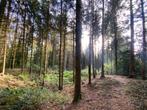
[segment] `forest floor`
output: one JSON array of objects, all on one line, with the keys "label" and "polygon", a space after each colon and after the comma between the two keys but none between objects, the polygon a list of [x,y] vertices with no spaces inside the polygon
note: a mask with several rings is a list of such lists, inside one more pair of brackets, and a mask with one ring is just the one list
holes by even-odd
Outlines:
[{"label": "forest floor", "polygon": [[[126,92],[128,88],[130,83],[133,82],[133,83],[137,81],[138,80],[132,79],[128,79],[127,77],[121,76],[111,75],[107,75],[105,79],[101,79],[97,78],[93,80],[91,85],[87,85],[87,80],[86,82],[82,82],[82,97],[81,101],[76,104],[72,104],[72,99],[69,103],[63,106],[63,105],[59,107],[56,105],[52,106],[48,104],[47,104],[45,108],[43,106],[43,110],[146,110],[145,108],[141,109],[140,107],[137,108],[138,104],[137,106],[138,102],[135,106],[135,103],[130,96],[132,91],[128,90],[130,92]],[[73,96],[73,87],[65,87],[64,91],[68,96],[70,93],[71,97],[72,95],[71,100]],[[137,82],[138,85],[141,82]],[[140,100],[138,99],[137,99],[138,101]],[[135,91],[138,92],[140,91]],[[136,84],[135,85],[136,87]]]},{"label": "forest floor", "polygon": [[52,74],[46,77],[45,83],[45,87],[41,88],[37,85],[35,81],[33,81],[29,80],[29,76],[26,74],[16,76],[12,75],[8,75],[0,76],[0,98],[1,96],[0,103],[0,110],[8,110],[3,108],[7,108],[10,110],[21,110],[19,109],[25,107],[29,107],[32,109],[25,109],[28,110],[147,110],[147,80],[134,79],[130,79],[124,76],[112,75],[106,75],[106,78],[102,79],[100,79],[98,75],[97,78],[93,79],[91,85],[88,85],[87,76],[82,76],[82,86],[81,84],[82,92],[82,98],[78,103],[74,104],[72,104],[74,89],[74,85],[72,82],[72,77],[73,76],[68,73],[67,72],[64,78],[64,89],[61,91],[58,90],[58,87],[57,76]]},{"label": "forest floor", "polygon": [[101,80],[99,79],[98,78],[93,81],[91,86],[87,85],[89,86],[83,85],[82,88],[82,92],[83,96],[81,101],[76,105],[70,105],[65,109],[68,110],[135,110],[134,106],[135,105],[131,104],[131,101],[125,92],[125,87],[129,81],[128,80],[126,77],[118,76],[107,76],[106,78]]}]

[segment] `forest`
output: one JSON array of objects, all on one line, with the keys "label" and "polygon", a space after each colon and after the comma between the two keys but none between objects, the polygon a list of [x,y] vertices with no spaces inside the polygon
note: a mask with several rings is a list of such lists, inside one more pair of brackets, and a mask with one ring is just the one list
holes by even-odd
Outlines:
[{"label": "forest", "polygon": [[147,0],[0,0],[0,110],[147,110],[147,38],[146,40],[147,32]]}]

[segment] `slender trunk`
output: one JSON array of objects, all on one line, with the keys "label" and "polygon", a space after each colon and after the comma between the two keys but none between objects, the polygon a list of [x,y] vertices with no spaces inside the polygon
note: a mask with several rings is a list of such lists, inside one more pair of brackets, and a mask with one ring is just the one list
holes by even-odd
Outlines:
[{"label": "slender trunk", "polygon": [[75,82],[75,36],[74,38],[75,34],[75,29],[73,25],[73,82]]},{"label": "slender trunk", "polygon": [[55,55],[56,49],[56,39],[55,41],[56,38],[54,36],[53,41],[52,54],[52,68],[55,64],[55,57],[56,53]]},{"label": "slender trunk", "polygon": [[91,84],[91,59],[92,61],[91,56],[91,48],[92,50],[91,46],[92,44],[90,43],[92,43],[91,39],[92,40],[90,35],[89,40],[89,61],[88,70],[89,76],[89,80],[88,84]]},{"label": "slender trunk", "polygon": [[116,24],[117,21],[115,19],[114,24],[114,30],[115,28],[114,32],[115,30],[114,35],[114,40],[115,54],[115,74],[117,74],[117,65],[118,55],[117,54],[118,46],[117,33],[117,22]]},{"label": "slender trunk", "polygon": [[10,23],[8,22],[10,22],[9,19],[11,8],[11,0],[8,0],[8,10],[6,18],[5,26],[4,29],[5,29],[4,34],[5,39],[4,48],[4,53],[3,64],[2,75],[4,75],[6,66],[6,62],[7,50],[7,30]]},{"label": "slender trunk", "polygon": [[142,64],[143,62],[142,71],[142,79],[145,80],[146,78],[146,73],[145,75],[146,71],[146,59],[147,61],[146,49],[147,45],[146,40],[146,33],[145,20],[144,7],[144,0],[141,0],[141,4],[142,14],[142,22],[143,34],[142,32],[143,36],[142,34],[143,38],[143,59]]},{"label": "slender trunk", "polygon": [[62,58],[63,56],[62,63],[62,78],[61,76],[62,82],[62,87],[63,85],[64,71],[65,62],[66,58],[65,60],[66,54],[65,56],[66,52],[66,25],[64,25],[64,29],[63,42],[63,48],[62,53],[63,51],[63,55]]},{"label": "slender trunk", "polygon": [[44,73],[46,74],[47,73],[47,69],[48,59],[48,54],[47,49],[48,45],[47,47],[48,41],[48,36],[46,36],[45,47],[44,52],[45,58],[44,61],[45,61],[44,65],[45,63],[44,68]]},{"label": "slender trunk", "polygon": [[95,62],[94,59],[95,61],[94,56],[95,58],[94,51],[94,43],[93,34],[92,37],[92,64],[93,74],[93,78],[95,78],[96,77],[95,72]]},{"label": "slender trunk", "polygon": [[3,20],[4,16],[5,10],[7,4],[7,0],[1,0],[0,7],[0,29],[3,22],[4,18]]},{"label": "slender trunk", "polygon": [[93,74],[93,78],[97,77],[96,76],[95,73],[94,60],[94,0],[91,1],[91,6],[92,20],[91,22],[92,30],[91,36],[92,34],[91,38],[92,42],[92,50],[91,48],[92,54],[92,64]]},{"label": "slender trunk", "polygon": [[104,72],[104,0],[103,0],[103,4],[102,2],[103,6],[102,11],[102,63],[101,74],[101,78],[104,78],[105,77]]},{"label": "slender trunk", "polygon": [[17,21],[15,30],[14,39],[13,46],[12,55],[12,59],[11,68],[13,69],[15,66],[15,60],[17,47],[16,45],[17,35],[18,30],[17,32],[18,28],[18,21],[19,23],[18,16],[18,12],[17,14]]},{"label": "slender trunk", "polygon": [[24,71],[24,67],[25,59],[25,39],[26,33],[25,35],[26,31],[26,28],[25,30],[26,26],[26,10],[24,10],[23,24],[23,37],[22,41],[23,39],[22,46],[22,60],[21,64],[22,62],[21,67],[21,73],[25,72]]},{"label": "slender trunk", "polygon": [[45,82],[44,77],[45,79],[45,74],[47,74],[47,70],[48,58],[48,50],[47,52],[48,44],[47,46],[48,42],[48,34],[47,32],[46,37],[44,49],[44,65],[43,78],[42,86],[44,86]]},{"label": "slender trunk", "polygon": [[62,33],[63,29],[62,31],[63,23],[62,19],[63,9],[62,10],[63,6],[62,8],[63,1],[61,0],[61,12],[60,25],[60,46],[59,59],[59,90],[62,90],[63,88],[63,84],[62,80],[63,82],[62,78],[63,74],[62,76],[62,59],[63,55],[62,51],[63,43],[62,45],[63,37]]},{"label": "slender trunk", "polygon": [[[96,49],[97,51],[96,46],[96,41],[95,42],[94,49],[95,53],[94,58],[94,68],[95,78],[97,74],[96,61],[97,57],[96,56]],[[94,38],[96,39],[96,37]]]},{"label": "slender trunk", "polygon": [[32,67],[33,61],[32,63],[33,51],[33,42],[34,38],[33,40],[34,27],[34,20],[32,25],[31,32],[31,50],[30,63],[30,67],[29,74],[33,73],[32,72]]},{"label": "slender trunk", "polygon": [[133,9],[132,0],[130,0],[130,19],[131,25],[130,23],[131,31],[131,48],[130,46],[131,50],[130,61],[130,70],[129,77],[131,78],[135,77],[135,73],[134,62],[134,20]]},{"label": "slender trunk", "polygon": [[81,8],[82,8],[82,4],[81,0],[76,0],[76,62],[75,67],[76,65],[75,69],[76,67],[75,80],[75,85],[74,96],[73,103],[74,103],[78,102],[81,98],[81,39],[82,23],[82,15],[81,17],[82,13]]},{"label": "slender trunk", "polygon": [[111,49],[111,74],[112,76],[113,66],[113,58],[112,57],[113,53],[112,50],[112,46]]},{"label": "slender trunk", "polygon": [[40,75],[41,75],[43,71],[42,70],[43,58],[43,37],[44,39],[43,34],[43,30],[41,28],[41,36],[40,43],[41,47],[40,48]]}]

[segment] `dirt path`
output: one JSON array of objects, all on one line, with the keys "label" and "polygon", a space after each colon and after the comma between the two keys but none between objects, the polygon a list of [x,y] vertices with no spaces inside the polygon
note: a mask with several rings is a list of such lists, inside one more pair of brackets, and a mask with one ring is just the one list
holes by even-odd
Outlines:
[{"label": "dirt path", "polygon": [[128,97],[125,93],[125,87],[128,82],[128,79],[126,77],[118,76],[106,76],[108,77],[102,80],[101,80],[98,78],[93,81],[91,86],[87,85],[82,85],[82,99],[78,104],[74,105],[69,105],[64,108],[64,110],[135,110],[133,105]]}]

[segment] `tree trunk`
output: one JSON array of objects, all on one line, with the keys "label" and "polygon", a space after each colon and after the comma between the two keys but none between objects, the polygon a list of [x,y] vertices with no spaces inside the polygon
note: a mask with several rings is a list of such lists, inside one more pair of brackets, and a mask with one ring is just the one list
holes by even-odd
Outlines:
[{"label": "tree trunk", "polygon": [[91,9],[92,15],[92,19],[91,23],[92,27],[91,40],[92,49],[91,47],[92,54],[92,64],[93,74],[93,78],[97,77],[96,76],[95,73],[94,60],[94,0],[92,0],[91,3]]},{"label": "tree trunk", "polygon": [[41,36],[40,43],[40,47],[41,45],[40,50],[40,76],[42,74],[43,70],[42,71],[43,59],[43,38],[44,40],[43,34],[43,30],[42,29],[40,30],[41,32],[40,31],[41,35],[40,38]]},{"label": "tree trunk", "polygon": [[131,31],[131,45],[130,50],[131,48],[131,52],[130,55],[131,53],[130,58],[130,69],[129,76],[130,78],[134,78],[135,77],[135,73],[134,62],[134,20],[133,9],[132,0],[130,0],[130,19],[131,25],[130,23]]},{"label": "tree trunk", "polygon": [[75,29],[73,25],[73,84],[75,81]]},{"label": "tree trunk", "polygon": [[56,51],[56,39],[54,35],[53,41],[52,52],[52,62],[51,66],[54,67],[55,63],[55,59]]},{"label": "tree trunk", "polygon": [[3,22],[4,18],[3,20],[4,16],[5,10],[7,3],[7,1],[5,0],[1,0],[0,7],[0,29]]},{"label": "tree trunk", "polygon": [[14,38],[13,45],[12,57],[12,61],[11,68],[14,69],[15,65],[16,54],[17,46],[16,47],[17,34],[18,30],[17,32],[18,28],[18,21],[19,23],[18,16],[18,12],[17,15],[17,21],[16,25]]},{"label": "tree trunk", "polygon": [[147,46],[146,39],[146,33],[145,20],[144,7],[144,0],[141,0],[141,4],[142,16],[142,24],[143,28],[142,26],[143,30],[143,34],[142,32],[143,40],[143,59],[142,64],[143,62],[142,71],[142,79],[145,80],[146,78],[146,73],[145,75],[146,71],[146,62],[147,58],[146,51]]},{"label": "tree trunk", "polygon": [[102,11],[102,64],[101,73],[101,77],[99,78],[105,78],[104,71],[104,0],[103,0],[103,4],[102,2],[103,6]]},{"label": "tree trunk", "polygon": [[81,98],[81,39],[82,23],[82,12],[81,7],[82,9],[82,4],[81,0],[76,0],[76,63],[75,67],[76,65],[75,69],[76,67],[75,80],[75,85],[74,96],[73,103],[74,103],[78,102]]},{"label": "tree trunk", "polygon": [[6,62],[7,50],[7,30],[10,23],[9,19],[11,8],[11,0],[8,0],[8,10],[5,23],[4,30],[5,28],[4,33],[4,39],[5,37],[4,46],[4,51],[3,64],[2,75],[4,75],[6,66]]},{"label": "tree trunk", "polygon": [[118,46],[117,33],[117,22],[115,18],[114,25],[114,30],[115,28],[114,33],[114,40],[115,54],[115,74],[117,74],[117,63],[118,57],[117,52],[118,48],[117,50]]},{"label": "tree trunk", "polygon": [[[22,46],[22,60],[21,64],[22,62],[21,67],[21,73],[25,72],[24,71],[24,67],[25,59],[25,42],[26,32],[26,28],[25,30],[26,26],[26,9],[24,9],[24,13],[23,22],[23,37],[22,41],[23,39]],[[25,8],[26,8],[26,7],[25,6]]]},{"label": "tree trunk", "polygon": [[[89,80],[88,84],[91,84],[91,67],[92,57],[91,52],[92,54],[92,40],[91,36],[92,34],[89,36],[89,61],[88,70],[89,76]],[[92,28],[90,26],[90,32],[92,33]]]},{"label": "tree trunk", "polygon": [[63,34],[62,33],[63,29],[62,31],[63,25],[63,20],[62,22],[63,17],[62,19],[63,9],[63,5],[62,7],[63,1],[61,0],[61,12],[60,25],[60,46],[59,59],[59,90],[62,90],[63,88],[63,84],[62,75],[63,77],[62,67],[63,55],[62,51],[63,53],[62,49],[63,45],[62,41],[63,43]]},{"label": "tree trunk", "polygon": [[30,63],[30,67],[29,74],[33,73],[32,72],[32,67],[33,61],[32,63],[33,51],[33,40],[34,40],[33,36],[34,30],[34,20],[31,28],[31,37],[30,35],[31,39],[31,50]]}]

